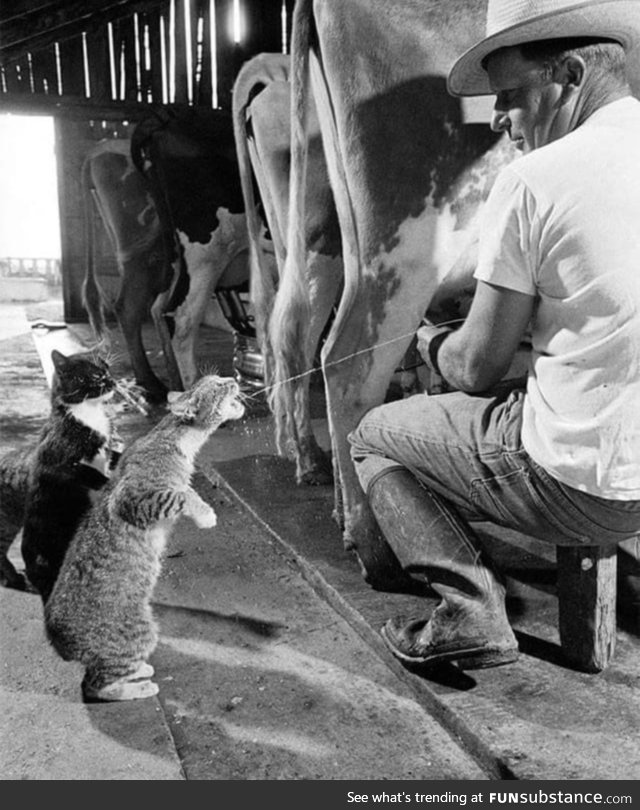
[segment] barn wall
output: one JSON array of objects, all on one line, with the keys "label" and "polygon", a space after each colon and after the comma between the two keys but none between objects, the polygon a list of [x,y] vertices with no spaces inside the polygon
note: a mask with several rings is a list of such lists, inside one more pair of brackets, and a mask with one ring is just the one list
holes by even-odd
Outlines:
[{"label": "barn wall", "polygon": [[86,226],[93,228],[95,266],[98,280],[110,300],[114,301],[119,285],[119,276],[113,248],[101,218],[93,201],[86,201],[83,195],[81,179],[81,168],[86,156],[96,143],[106,137],[129,137],[133,126],[119,122],[100,122],[71,120],[58,117],[55,122],[55,130],[60,218],[64,315],[68,323],[87,322],[87,315],[82,303],[82,286],[85,274],[87,257]]},{"label": "barn wall", "polygon": [[[288,48],[294,0],[237,0],[243,20],[242,39],[235,43],[231,23],[235,0],[124,0],[105,2],[103,10],[90,11],[79,2],[76,13],[88,12],[76,19],[60,15],[59,3],[36,4],[32,10],[12,17],[10,6],[17,0],[6,0],[0,11],[0,104],[65,114],[73,106],[84,108],[127,105],[127,115],[137,105],[174,103],[230,108],[232,84],[242,62],[262,51],[279,52]],[[283,9],[287,24],[283,42]]]},{"label": "barn wall", "polygon": [[[229,23],[234,0],[137,0],[97,3],[88,15],[89,4],[48,2],[32,4],[17,0],[5,0],[0,11],[0,112],[49,114],[55,117],[62,255],[61,265],[65,319],[70,323],[88,320],[81,299],[86,260],[84,205],[81,190],[81,168],[83,159],[96,140],[126,131],[125,121],[134,122],[159,104],[192,105],[230,109],[232,85],[242,64],[257,53],[283,51],[282,11],[284,2],[287,23],[283,49],[289,46],[294,0],[240,0],[246,26],[240,43],[233,42]],[[99,279],[113,297],[119,282],[111,245],[94,205],[93,216]],[[169,20],[175,19],[175,37],[169,35]],[[87,18],[74,20],[72,13],[74,7]]]}]

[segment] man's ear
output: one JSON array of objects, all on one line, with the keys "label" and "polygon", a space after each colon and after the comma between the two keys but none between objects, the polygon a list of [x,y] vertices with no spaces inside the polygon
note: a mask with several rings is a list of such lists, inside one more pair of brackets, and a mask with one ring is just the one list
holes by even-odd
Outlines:
[{"label": "man's ear", "polygon": [[586,65],[582,57],[573,54],[565,57],[556,67],[554,74],[554,80],[566,87],[572,89],[577,89],[583,82],[586,71]]}]

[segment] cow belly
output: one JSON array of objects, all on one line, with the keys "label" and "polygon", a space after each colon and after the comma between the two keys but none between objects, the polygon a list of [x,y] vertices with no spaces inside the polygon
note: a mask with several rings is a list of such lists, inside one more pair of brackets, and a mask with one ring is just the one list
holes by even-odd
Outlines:
[{"label": "cow belly", "polygon": [[178,229],[177,233],[183,250],[185,268],[189,279],[188,290],[184,299],[177,307],[174,314],[175,328],[172,345],[184,387],[189,388],[199,376],[196,359],[196,347],[198,331],[213,293],[226,270],[245,253],[246,269],[245,276],[248,280],[248,241],[245,214],[231,214],[226,208],[219,208],[217,212],[218,225],[207,244],[191,241],[186,233]]},{"label": "cow belly", "polygon": [[228,320],[225,316],[219,303],[215,297],[211,297],[204,312],[203,321],[203,325],[212,328],[231,333],[234,331]]}]

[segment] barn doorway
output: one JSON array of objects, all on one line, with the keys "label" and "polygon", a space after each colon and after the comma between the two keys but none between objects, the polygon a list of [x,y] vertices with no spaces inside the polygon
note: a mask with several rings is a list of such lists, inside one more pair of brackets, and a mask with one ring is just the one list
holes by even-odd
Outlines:
[{"label": "barn doorway", "polygon": [[18,310],[22,307],[28,320],[62,320],[61,252],[57,170],[55,147],[54,119],[49,116],[0,114],[0,304],[12,310]]}]

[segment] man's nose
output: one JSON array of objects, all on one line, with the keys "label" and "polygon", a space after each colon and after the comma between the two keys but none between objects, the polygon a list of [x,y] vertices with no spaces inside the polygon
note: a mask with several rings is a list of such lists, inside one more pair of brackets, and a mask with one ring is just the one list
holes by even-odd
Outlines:
[{"label": "man's nose", "polygon": [[497,108],[494,108],[492,115],[490,126],[494,132],[503,132],[507,130],[510,124],[508,114],[504,111]]}]

